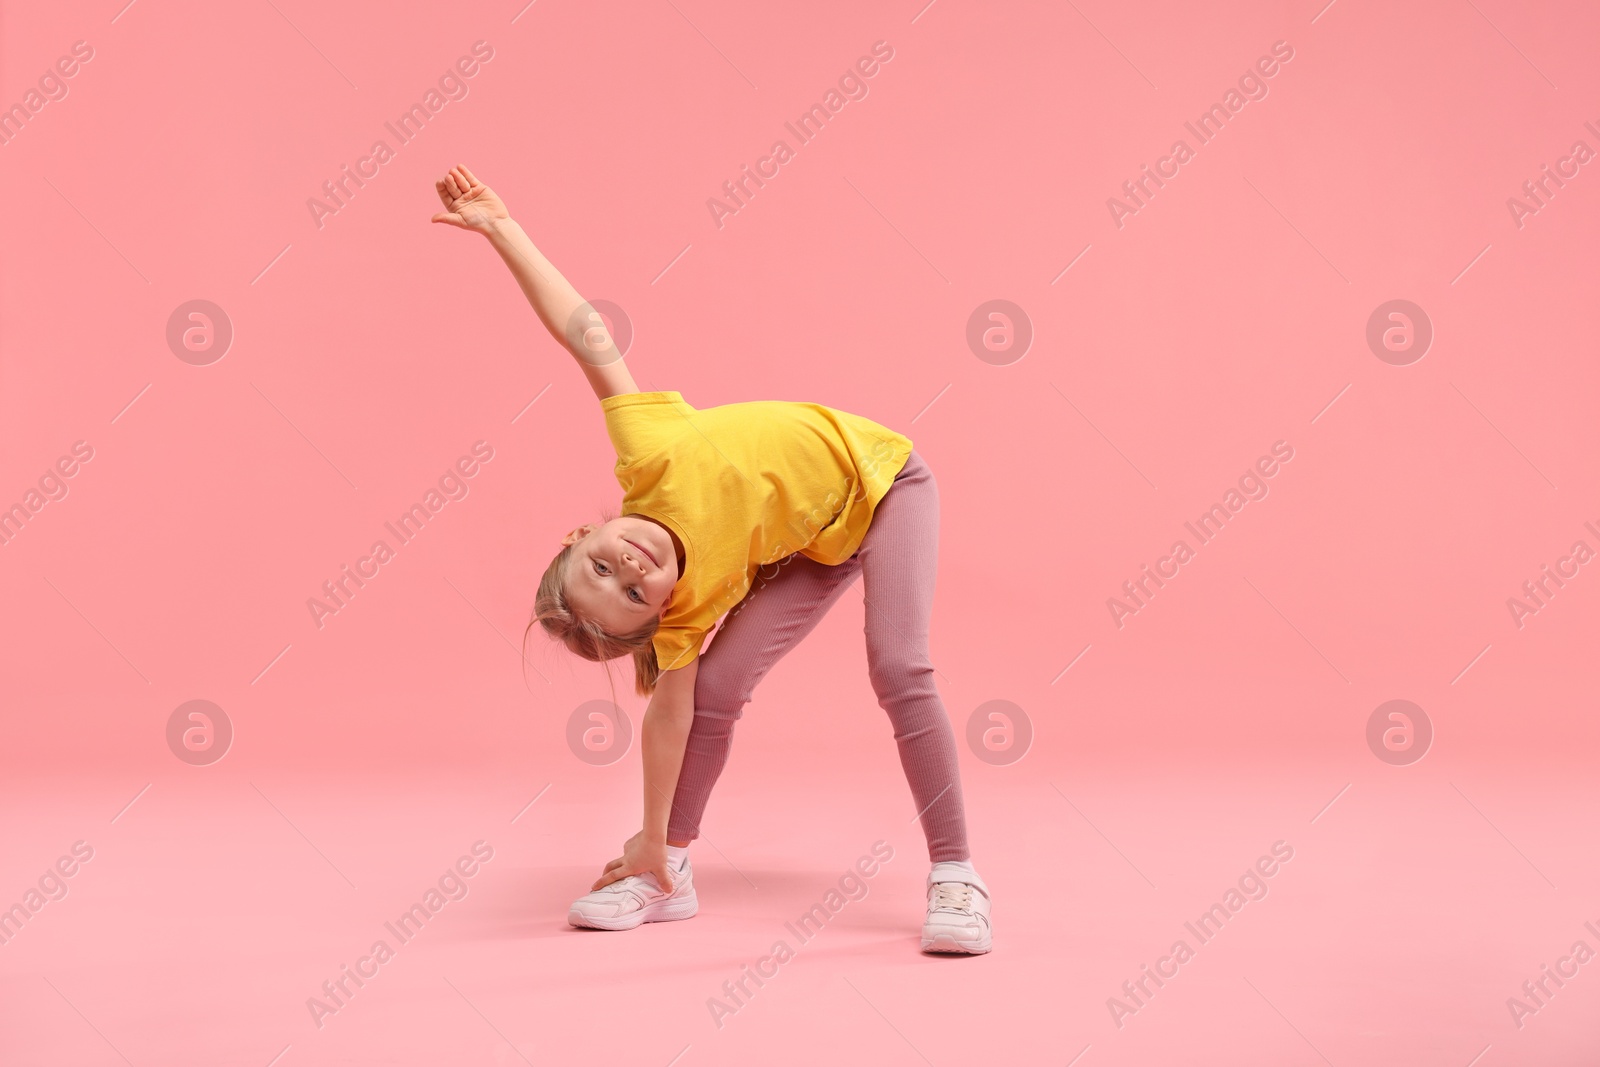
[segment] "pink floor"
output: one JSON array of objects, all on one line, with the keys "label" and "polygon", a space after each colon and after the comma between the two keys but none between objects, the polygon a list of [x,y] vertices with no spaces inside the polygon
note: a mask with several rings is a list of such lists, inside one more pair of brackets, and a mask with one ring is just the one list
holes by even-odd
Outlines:
[{"label": "pink floor", "polygon": [[[472,0],[461,3],[0,2],[0,108],[34,100],[0,145],[0,910],[0,1067],[219,1067],[803,1064],[1302,1067],[1590,1067],[1600,1061],[1600,585],[1599,304],[1600,13],[1568,0],[1241,0],[1231,3]],[[976,864],[995,892],[995,951],[971,960],[919,955],[926,852],[867,674],[855,593],[757,691],[694,852],[702,911],[694,920],[614,935],[568,929],[565,909],[639,826],[641,700],[616,679],[633,735],[586,761],[584,707],[613,695],[602,672],[533,640],[524,683],[517,652],[539,576],[565,532],[619,501],[594,397],[479,238],[432,224],[435,177],[463,162],[498,191],[541,249],[609,316],[642,388],[677,390],[698,407],[756,399],[816,400],[905,432],[938,478],[943,511],[932,655],[958,737]],[[428,524],[332,611],[326,593],[419,500]],[[831,119],[735,205],[727,189],[836,86]],[[436,87],[426,127],[373,164],[371,144]],[[1201,141],[1188,127],[1237,87],[1225,130]],[[860,885],[839,880],[878,843],[894,857]],[[430,917],[403,942],[387,928],[418,903]],[[789,927],[819,903],[828,921],[804,942]],[[1191,525],[1217,505],[1227,526],[1198,540]],[[1218,904],[1227,920],[1203,938],[1190,928]]]},{"label": "pink floor", "polygon": [[[835,731],[858,773],[829,779],[830,747],[806,745],[805,708],[794,701],[757,701],[695,857],[702,912],[693,920],[612,934],[569,929],[563,915],[634,818],[636,757],[602,769],[546,753],[528,771],[492,759],[480,772],[310,774],[233,759],[176,775],[146,754],[149,788],[133,774],[11,782],[5,824],[7,890],[15,894],[80,839],[94,853],[0,953],[0,1062],[55,1064],[515,1064],[617,1059],[627,1063],[1452,1064],[1590,1064],[1600,980],[1585,966],[1518,1027],[1507,1002],[1580,941],[1600,945],[1600,877],[1593,768],[1554,752],[1492,767],[1436,751],[1413,767],[1388,767],[1349,743],[1320,762],[1204,763],[1161,748],[1131,720],[1124,749],[1090,758],[1036,751],[1010,768],[967,762],[977,863],[996,893],[996,951],[982,959],[924,957],[916,950],[925,856],[885,732],[862,687],[846,694],[861,716]],[[880,841],[894,856],[803,941],[792,926]],[[388,928],[476,846],[489,858],[431,902],[438,913],[403,942]],[[1276,845],[1280,858],[1220,930],[1189,928]],[[332,1001],[321,989],[383,941],[394,951],[352,996]],[[1194,951],[1153,995],[1132,1001],[1123,991],[1181,940]],[[781,940],[794,954],[746,998],[724,993]],[[802,650],[772,680],[800,690],[813,656]],[[858,605],[829,620],[818,642],[852,638]],[[1126,714],[1119,700],[1062,709],[1062,717]],[[1135,683],[1134,696],[1157,702],[1178,696]]]}]

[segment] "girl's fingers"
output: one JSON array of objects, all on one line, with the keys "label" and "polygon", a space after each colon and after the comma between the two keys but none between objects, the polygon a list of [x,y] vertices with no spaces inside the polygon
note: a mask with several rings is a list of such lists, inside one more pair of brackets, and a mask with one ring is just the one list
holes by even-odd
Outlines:
[{"label": "girl's fingers", "polygon": [[487,187],[476,179],[467,174],[463,167],[463,176],[467,183],[467,187],[471,196],[475,198],[487,192]]},{"label": "girl's fingers", "polygon": [[624,868],[620,867],[597,879],[591,888],[591,892],[599,889],[629,875]]},{"label": "girl's fingers", "polygon": [[449,169],[444,177],[436,181],[436,189],[447,208],[456,207],[463,200],[474,196],[485,187],[465,166],[458,165]]},{"label": "girl's fingers", "polygon": [[591,885],[591,893],[635,872],[628,870],[626,857],[617,857],[606,864],[602,875]]}]

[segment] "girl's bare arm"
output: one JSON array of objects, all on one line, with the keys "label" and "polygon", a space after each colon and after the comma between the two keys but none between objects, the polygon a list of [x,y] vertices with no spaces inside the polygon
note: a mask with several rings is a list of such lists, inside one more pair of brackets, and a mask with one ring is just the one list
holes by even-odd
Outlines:
[{"label": "girl's bare arm", "polygon": [[572,354],[598,398],[640,391],[599,315],[533,243],[521,226],[511,218],[503,202],[465,167],[457,165],[435,184],[445,210],[433,216],[432,220],[483,234],[500,254],[546,329]]},{"label": "girl's bare arm", "polygon": [[665,852],[673,798],[680,775],[686,745],[694,717],[694,690],[699,662],[698,658],[686,666],[662,673],[645,712],[640,734],[644,781],[644,824],[642,830],[624,844],[624,854],[609,863],[591,889],[596,889],[626,876],[651,871],[663,888],[671,891],[673,883]]}]

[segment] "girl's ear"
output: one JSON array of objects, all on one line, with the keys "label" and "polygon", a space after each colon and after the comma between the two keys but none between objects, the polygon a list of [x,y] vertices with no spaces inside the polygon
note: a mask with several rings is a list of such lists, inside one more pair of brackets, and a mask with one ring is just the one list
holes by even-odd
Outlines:
[{"label": "girl's ear", "polygon": [[565,536],[561,542],[563,546],[571,546],[598,528],[595,524],[586,524],[572,530]]}]

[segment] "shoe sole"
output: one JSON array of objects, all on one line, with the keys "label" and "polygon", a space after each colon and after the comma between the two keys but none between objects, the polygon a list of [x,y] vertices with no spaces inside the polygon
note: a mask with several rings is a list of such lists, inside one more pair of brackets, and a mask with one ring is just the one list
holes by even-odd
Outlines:
[{"label": "shoe sole", "polygon": [[588,916],[575,909],[569,910],[568,923],[574,927],[616,931],[633,929],[647,922],[687,920],[697,914],[698,906],[697,897],[684,898],[667,898],[654,902],[635,912],[615,917],[600,917]]},{"label": "shoe sole", "polygon": [[923,937],[921,947],[924,952],[947,954],[985,954],[992,950],[992,937],[987,937],[977,941],[961,941],[949,934],[937,934],[931,938]]}]

